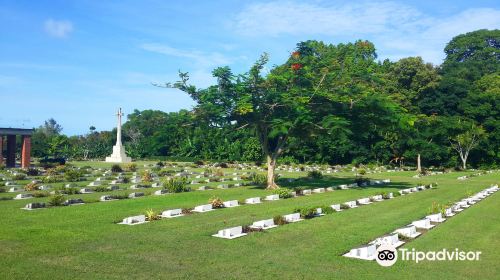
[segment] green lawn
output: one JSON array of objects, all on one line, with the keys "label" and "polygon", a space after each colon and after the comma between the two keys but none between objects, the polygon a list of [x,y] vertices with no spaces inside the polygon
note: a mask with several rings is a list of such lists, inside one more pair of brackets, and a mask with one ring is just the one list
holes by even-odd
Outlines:
[{"label": "green lawn", "polygon": [[[495,173],[460,181],[455,178],[466,173],[444,174],[417,179],[411,178],[414,172],[374,173],[370,178],[391,178],[391,185],[338,191],[328,193],[226,209],[172,219],[165,219],[135,226],[118,225],[114,223],[130,215],[144,214],[147,209],[162,210],[206,204],[211,196],[216,195],[225,200],[263,196],[271,192],[251,186],[222,190],[203,191],[90,204],[30,211],[19,210],[27,201],[0,201],[1,222],[0,231],[0,279],[129,279],[347,279],[403,279],[420,278],[443,279],[494,279],[500,276],[499,238],[500,219],[498,215],[500,194],[496,193],[404,246],[426,251],[457,248],[464,250],[482,251],[481,260],[477,262],[398,262],[391,268],[380,267],[377,263],[341,257],[343,253],[424,216],[433,202],[444,203],[461,199],[469,192],[477,192],[499,181],[499,174]],[[364,197],[385,191],[393,191],[422,183],[438,182],[437,188],[297,223],[285,225],[262,233],[253,233],[241,238],[228,240],[210,237],[221,228],[250,224],[254,221],[292,212],[295,207],[310,205],[328,205]],[[335,182],[351,182],[353,177],[352,173],[341,173],[321,181],[300,181],[303,186],[330,186]],[[98,197],[102,193],[74,197]],[[42,198],[29,201],[46,200]]]}]

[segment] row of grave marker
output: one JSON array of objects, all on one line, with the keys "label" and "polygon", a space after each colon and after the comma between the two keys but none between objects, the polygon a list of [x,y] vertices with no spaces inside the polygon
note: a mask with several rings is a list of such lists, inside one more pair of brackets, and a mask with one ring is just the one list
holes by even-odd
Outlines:
[{"label": "row of grave marker", "polygon": [[406,243],[398,239],[400,235],[409,239],[414,239],[422,234],[416,230],[419,229],[429,230],[435,227],[436,224],[444,222],[447,218],[452,217],[456,214],[461,212],[477,202],[482,200],[498,190],[498,185],[494,185],[470,197],[461,200],[445,210],[445,214],[446,218],[440,213],[429,215],[422,219],[414,221],[410,224],[404,227],[397,229],[392,233],[378,238],[366,245],[351,249],[348,253],[347,253],[342,256],[366,260],[375,260],[377,248],[382,245],[388,245],[397,248]]},{"label": "row of grave marker", "polygon": [[[120,224],[131,225],[135,225],[144,223],[148,222],[145,215],[134,216],[125,218]],[[179,217],[183,216],[182,209],[172,209],[161,212],[160,218],[170,218]],[[329,187],[327,188],[319,188],[303,190],[302,193],[304,195],[310,195],[316,193],[324,193],[328,191],[333,191],[335,187]],[[205,204],[194,207],[193,212],[202,213],[211,211],[215,210],[211,204]],[[258,204],[262,203],[260,196],[245,199],[245,204],[247,205]],[[224,208],[230,208],[240,206],[237,200],[223,202]],[[383,180],[373,180],[369,182],[374,185],[378,185],[390,183],[390,179],[385,179]],[[279,200],[279,194],[273,194],[265,197],[264,200],[267,201],[274,201]],[[355,184],[344,185],[346,184],[337,186],[338,189],[349,189],[350,187],[359,186]],[[293,191],[292,194],[296,195]]]},{"label": "row of grave marker", "polygon": [[[212,236],[220,238],[228,239],[232,239],[240,237],[247,235],[247,233],[243,232],[243,226],[238,226],[220,230]],[[371,204],[373,202],[379,202],[385,199],[380,195],[376,195],[369,198],[363,198],[343,203],[345,205],[350,209],[365,205]],[[255,222],[250,226],[251,229],[255,229],[264,230],[276,227],[273,219],[268,219]],[[291,213],[293,214],[284,215],[283,217],[287,223],[292,223],[302,221],[300,213]],[[415,187],[398,191],[400,195],[410,194],[415,192],[422,191],[428,189],[424,186],[418,186],[420,187]],[[330,206],[335,212],[339,212],[343,211],[341,208],[341,204],[334,204]],[[322,208],[317,208],[315,215],[316,217],[323,216]],[[392,192],[388,194],[387,199],[392,199],[394,197]],[[428,188],[432,188],[431,184]]]}]

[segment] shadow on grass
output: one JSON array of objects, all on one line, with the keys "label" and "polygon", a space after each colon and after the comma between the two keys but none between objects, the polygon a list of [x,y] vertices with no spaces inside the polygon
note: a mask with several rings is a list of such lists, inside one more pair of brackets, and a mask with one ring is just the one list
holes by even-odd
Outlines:
[{"label": "shadow on grass", "polygon": [[[331,176],[317,179],[306,177],[299,178],[294,180],[290,182],[288,178],[279,178],[276,183],[282,188],[292,189],[291,190],[303,188],[309,189],[310,188],[321,188],[332,187],[337,186],[343,184],[350,184],[355,182],[359,178],[355,177],[344,177],[340,178],[336,177],[329,177]],[[376,189],[385,188],[392,188],[403,189],[408,188],[412,184],[408,182],[393,182],[388,184],[374,185],[370,185],[361,187],[353,188],[354,189],[359,189],[378,188]],[[253,186],[252,189],[265,189],[267,186]],[[366,180],[370,180],[372,178],[366,177],[362,178]]]}]

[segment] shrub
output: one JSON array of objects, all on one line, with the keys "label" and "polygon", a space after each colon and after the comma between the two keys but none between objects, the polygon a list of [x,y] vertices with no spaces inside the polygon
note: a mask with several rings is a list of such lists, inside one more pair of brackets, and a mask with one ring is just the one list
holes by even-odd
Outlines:
[{"label": "shrub", "polygon": [[81,176],[81,172],[77,170],[69,170],[64,173],[64,178],[65,176],[66,181],[73,182],[79,181]]},{"label": "shrub", "polygon": [[278,194],[279,196],[279,198],[284,199],[291,198],[292,196],[292,192],[291,194],[290,190],[282,188],[281,188],[274,190],[273,194]]},{"label": "shrub", "polygon": [[187,215],[192,214],[192,212],[193,208],[183,208],[181,212],[182,214]]},{"label": "shrub", "polygon": [[40,173],[38,169],[33,168],[29,168],[26,172],[27,175],[30,176],[38,176]]},{"label": "shrub", "polygon": [[280,215],[273,217],[274,223],[274,224],[279,225],[284,225],[288,223],[284,217]]},{"label": "shrub", "polygon": [[296,213],[298,212],[302,218],[309,219],[314,217],[316,213],[316,208],[308,207],[300,207],[302,208],[297,208],[292,212]]},{"label": "shrub", "polygon": [[398,197],[402,195],[398,192],[393,192],[393,197]]},{"label": "shrub", "polygon": [[358,169],[357,173],[360,175],[366,175],[367,173],[368,172],[364,169]]},{"label": "shrub", "polygon": [[206,165],[205,164],[205,162],[201,160],[198,160],[193,163],[199,167],[200,166]]},{"label": "shrub", "polygon": [[340,204],[340,209],[346,210],[344,209],[350,209],[348,208],[350,207],[345,204]]},{"label": "shrub", "polygon": [[50,176],[43,177],[42,180],[45,183],[55,183],[61,181],[61,178],[59,176],[51,175],[53,176],[48,175]]},{"label": "shrub", "polygon": [[130,198],[128,196],[128,194],[114,194],[109,196],[111,197],[109,198],[114,199],[126,199]]},{"label": "shrub", "polygon": [[50,196],[48,201],[48,205],[51,206],[59,206],[63,205],[63,204],[65,200],[65,196],[63,194],[57,193],[55,194]]},{"label": "shrub", "polygon": [[5,193],[6,192],[6,188],[2,186],[1,188],[0,186],[0,193]]},{"label": "shrub", "polygon": [[24,188],[27,191],[32,191],[37,190],[37,184],[32,182],[31,182],[27,184],[26,184]]},{"label": "shrub", "polygon": [[163,182],[163,188],[167,190],[172,193],[188,192],[192,189],[191,188],[187,186],[187,183],[185,178],[171,178],[173,179],[168,179]]},{"label": "shrub", "polygon": [[78,194],[79,194],[79,188],[73,187],[69,187],[71,188],[61,188],[59,191],[60,193],[69,195]]},{"label": "shrub", "polygon": [[102,186],[98,186],[94,188],[94,191],[97,192],[105,192],[109,190],[105,187],[103,186]]},{"label": "shrub", "polygon": [[257,232],[261,232],[264,230],[261,228],[251,228],[250,226],[246,225],[242,227],[242,232],[245,233]]},{"label": "shrub", "polygon": [[326,215],[327,214],[331,214],[335,212],[330,206],[320,206],[322,207],[318,207],[316,208],[320,208],[322,209],[322,213]]},{"label": "shrub", "polygon": [[160,219],[159,215],[154,211],[152,209],[148,209],[150,210],[147,210],[145,214],[147,222],[148,221],[152,221]]},{"label": "shrub", "polygon": [[114,164],[113,166],[112,164],[111,171],[114,173],[118,173],[123,171],[123,170],[120,165],[116,164]]},{"label": "shrub", "polygon": [[222,208],[224,207],[223,200],[218,197],[217,197],[214,196],[209,199],[209,202],[212,206],[212,208]]},{"label": "shrub", "polygon": [[33,197],[39,198],[42,197],[48,197],[50,195],[49,192],[45,191],[35,191],[37,192],[33,192]]},{"label": "shrub", "polygon": [[152,175],[150,171],[148,170],[144,170],[142,174],[141,178],[143,182],[151,182],[152,180]]},{"label": "shrub", "polygon": [[249,179],[253,185],[254,184],[260,186],[265,186],[267,183],[267,176],[262,174],[259,174],[254,172],[250,175]]},{"label": "shrub", "polygon": [[133,172],[137,171],[137,165],[133,163],[131,163],[127,165],[126,168],[128,171]]},{"label": "shrub", "polygon": [[26,179],[26,175],[22,173],[19,173],[15,175],[12,177],[14,180],[22,180]]},{"label": "shrub", "polygon": [[[383,193],[381,194],[383,199],[390,199],[389,194],[387,193]],[[394,192],[393,195],[394,197]]]},{"label": "shrub", "polygon": [[323,174],[319,171],[315,170],[311,171],[309,171],[307,176],[310,178],[315,179],[319,179],[323,178]]},{"label": "shrub", "polygon": [[159,167],[163,167],[166,165],[161,161],[160,161],[155,165]]}]

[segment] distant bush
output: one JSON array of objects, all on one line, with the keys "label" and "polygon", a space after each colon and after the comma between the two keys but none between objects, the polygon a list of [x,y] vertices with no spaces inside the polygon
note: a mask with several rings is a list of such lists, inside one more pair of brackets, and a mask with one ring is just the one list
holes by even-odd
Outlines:
[{"label": "distant bush", "polygon": [[281,188],[280,188],[273,191],[274,194],[278,194],[279,196],[279,198],[284,199],[291,198],[292,196],[292,194],[289,189]]},{"label": "distant bush", "polygon": [[364,169],[358,169],[357,173],[360,175],[366,175],[367,173],[368,172]]},{"label": "distant bush", "polygon": [[212,206],[212,208],[223,208],[224,206],[224,202],[221,198],[213,196],[209,200],[209,202]]},{"label": "distant bush", "polygon": [[22,173],[19,173],[15,175],[12,177],[14,180],[22,180],[26,179],[26,175]]},{"label": "distant bush", "polygon": [[71,195],[75,194],[79,194],[80,189],[75,187],[65,188],[63,187],[58,190],[59,193],[64,194]]},{"label": "distant bush", "polygon": [[310,178],[315,179],[319,179],[323,178],[323,174],[319,171],[315,170],[311,171],[309,171],[307,176]]},{"label": "distant bush", "polygon": [[39,198],[42,197],[47,197],[51,194],[49,192],[45,191],[36,191],[32,193],[33,197]]},{"label": "distant bush", "polygon": [[206,163],[202,160],[198,160],[193,163],[199,167],[200,166],[206,165],[204,164]]},{"label": "distant bush", "polygon": [[102,186],[98,186],[94,188],[94,191],[97,192],[104,192],[109,191],[107,188],[107,187]]},{"label": "distant bush", "polygon": [[57,193],[55,194],[50,196],[48,200],[48,205],[51,206],[59,206],[63,205],[64,201],[65,201],[65,197],[63,194]]},{"label": "distant bush", "polygon": [[314,217],[316,213],[316,208],[314,207],[299,207],[301,208],[297,208],[292,212],[296,213],[298,212],[302,218],[309,219]]},{"label": "distant bush", "polygon": [[187,182],[185,178],[171,178],[173,179],[168,179],[163,182],[163,188],[167,190],[172,193],[188,192],[191,191],[191,188],[187,186]]},{"label": "distant bush", "polygon": [[152,180],[152,175],[150,171],[148,170],[144,170],[142,174],[141,178],[143,182],[151,182]]},{"label": "distant bush", "polygon": [[26,184],[24,188],[26,192],[27,191],[32,191],[37,190],[37,184],[32,182],[31,182],[27,184]]},{"label": "distant bush", "polygon": [[0,188],[0,193],[5,193],[6,192],[6,188],[2,186]]},{"label": "distant bush", "polygon": [[288,223],[284,217],[280,215],[273,217],[274,223],[276,225],[284,225]]},{"label": "distant bush", "polygon": [[54,183],[62,181],[62,178],[59,176],[52,175],[51,177],[50,175],[42,178],[43,183]]},{"label": "distant bush", "polygon": [[137,171],[137,165],[133,163],[131,163],[127,165],[126,168],[128,171],[133,172]]},{"label": "distant bush", "polygon": [[113,166],[112,164],[111,171],[114,173],[118,173],[123,171],[122,167],[120,165],[116,164],[114,164]]},{"label": "distant bush", "polygon": [[160,161],[155,165],[159,167],[163,167],[166,165],[161,161]]},{"label": "distant bush", "polygon": [[80,171],[76,170],[67,170],[64,174],[64,179],[65,177],[66,181],[72,182],[76,182],[80,180],[80,178],[82,175]]},{"label": "distant bush", "polygon": [[30,176],[36,176],[40,175],[40,171],[37,169],[33,168],[29,168],[26,172],[27,175]]},{"label": "distant bush", "polygon": [[152,221],[160,219],[159,215],[154,210],[150,209],[148,210],[147,210],[145,214],[147,222],[148,221]]},{"label": "distant bush", "polygon": [[250,180],[252,184],[260,186],[265,186],[267,183],[267,176],[262,174],[259,174],[255,172],[254,172],[249,176],[249,180]]}]

